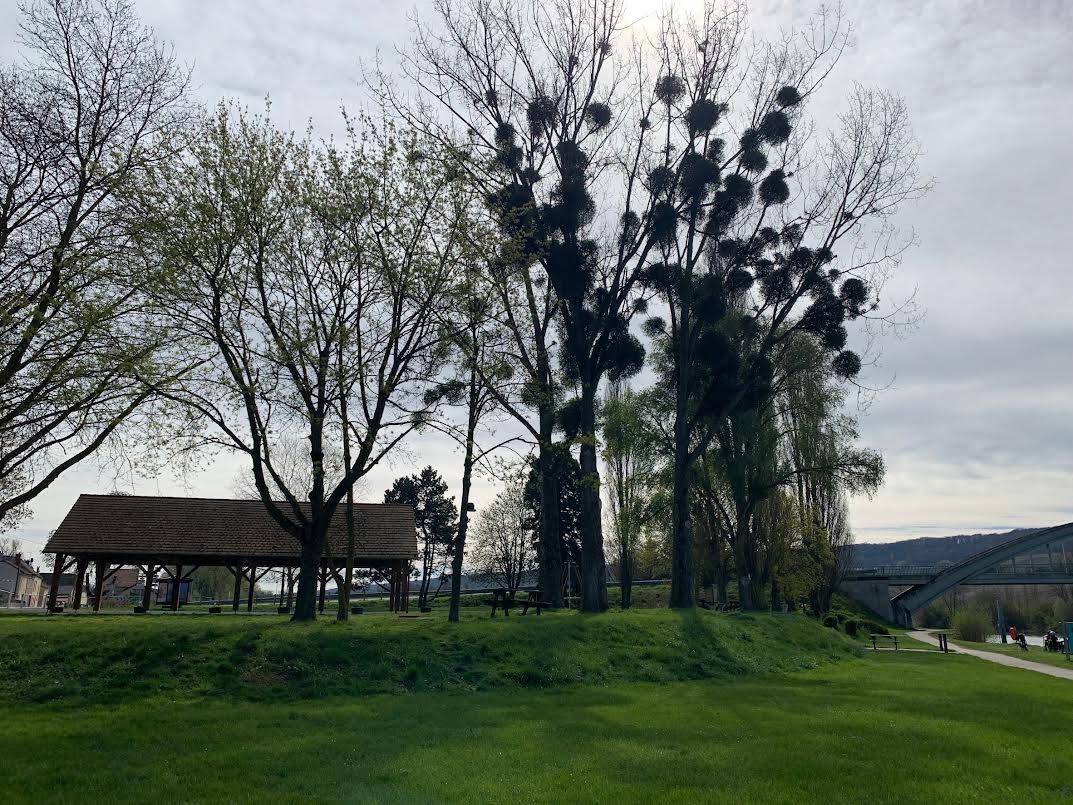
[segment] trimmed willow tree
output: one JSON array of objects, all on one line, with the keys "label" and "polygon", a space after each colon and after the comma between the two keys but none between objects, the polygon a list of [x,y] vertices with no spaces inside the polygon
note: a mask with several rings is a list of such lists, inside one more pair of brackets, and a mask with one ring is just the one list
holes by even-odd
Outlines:
[{"label": "trimmed willow tree", "polygon": [[11,526],[29,503],[62,475],[133,424],[151,426],[154,418],[148,411],[156,387],[170,383],[177,369],[158,359],[159,346],[169,338],[147,307],[144,289],[132,281],[124,265],[137,215],[118,192],[174,153],[173,140],[187,119],[187,75],[168,50],[139,22],[129,4],[107,0],[56,0],[22,4],[20,63],[0,69],[0,528]]},{"label": "trimmed willow tree", "polygon": [[[857,87],[830,134],[819,138],[813,125],[802,125],[807,104],[834,67],[848,40],[848,29],[841,17],[823,12],[799,33],[772,44],[750,45],[743,7],[705,3],[695,15],[664,15],[654,44],[659,72],[642,90],[650,94],[652,112],[645,122],[656,134],[643,157],[648,169],[645,185],[654,206],[649,223],[657,246],[644,272],[644,286],[660,297],[667,314],[647,320],[646,333],[661,343],[672,423],[672,606],[695,605],[694,542],[690,495],[697,463],[732,420],[764,420],[780,350],[799,333],[811,335],[834,372],[851,380],[862,368],[859,356],[847,348],[847,322],[875,315],[881,283],[906,245],[896,243],[889,221],[897,206],[927,189],[916,173],[917,150],[901,100],[880,92]],[[759,606],[744,540],[734,544],[745,606]],[[838,246],[846,245],[847,256],[835,254]]]},{"label": "trimmed willow tree", "polygon": [[[439,313],[456,274],[455,260],[464,200],[428,146],[409,133],[363,118],[352,126],[345,144],[317,146],[275,129],[269,121],[223,106],[195,130],[181,159],[155,169],[138,196],[150,221],[139,234],[146,263],[165,274],[155,301],[166,318],[178,357],[197,356],[199,364],[178,389],[165,392],[188,411],[187,429],[179,434],[195,447],[210,446],[238,452],[249,461],[254,483],[267,512],[299,544],[300,564],[294,620],[313,620],[318,566],[323,561],[329,524],[352,487],[425,420],[424,393],[448,356]],[[293,488],[276,463],[276,449],[285,439],[306,439],[311,488]],[[342,476],[329,482],[324,465],[326,452],[345,426],[349,434]]]},{"label": "trimmed willow tree", "polygon": [[[738,580],[740,605],[747,610],[761,608],[760,587],[772,582],[772,604],[783,598],[777,589],[780,575],[802,581],[807,575],[814,602],[824,596],[821,585],[832,571],[830,564],[836,555],[819,519],[819,495],[872,494],[881,483],[885,468],[880,454],[856,445],[858,434],[854,420],[842,412],[845,396],[844,382],[825,355],[817,337],[799,332],[778,351],[770,393],[756,405],[741,406],[720,422],[701,462],[704,471],[698,474],[700,497],[711,506],[716,534],[729,545],[731,563]],[[806,558],[809,572],[794,564]]]}]

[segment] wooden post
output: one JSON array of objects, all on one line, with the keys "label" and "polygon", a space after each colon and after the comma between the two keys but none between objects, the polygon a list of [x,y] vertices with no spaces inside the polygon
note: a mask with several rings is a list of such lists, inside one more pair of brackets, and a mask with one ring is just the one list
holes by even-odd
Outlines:
[{"label": "wooden post", "polygon": [[320,574],[319,599],[318,602],[318,612],[323,613],[325,608],[326,596],[326,584],[328,573],[326,563],[322,563]]},{"label": "wooden post", "polygon": [[183,572],[183,566],[179,563],[176,567],[175,573],[172,579],[171,600],[171,605],[170,607],[172,611],[178,611],[180,606],[180,595]]},{"label": "wooden post", "polygon": [[279,602],[278,606],[283,608],[284,602],[285,573],[281,567],[280,576],[280,589]]},{"label": "wooden post", "polygon": [[232,571],[235,579],[233,594],[233,601],[232,606],[233,612],[237,613],[240,604],[241,592],[241,587],[243,575],[242,565],[236,565]]},{"label": "wooden post", "polygon": [[256,582],[256,566],[251,566],[249,570],[249,578],[250,584],[247,601],[247,612],[252,612],[254,601],[254,597]]},{"label": "wooden post", "polygon": [[80,558],[76,560],[76,579],[75,583],[73,609],[77,610],[81,608],[81,603],[84,590],[84,583],[88,565],[88,559]]},{"label": "wooden post", "polygon": [[155,580],[157,567],[152,563],[146,565],[146,575],[145,586],[143,592],[142,607],[145,612],[149,612],[152,601],[151,595]]},{"label": "wooden post", "polygon": [[390,583],[390,607],[392,612],[399,613],[408,611],[409,596],[408,585],[408,577],[405,560],[398,560],[392,563],[389,577]]},{"label": "wooden post", "polygon": [[390,575],[390,608],[391,612],[398,612],[399,591],[398,578],[397,563],[392,561]]},{"label": "wooden post", "polygon": [[55,610],[60,580],[63,572],[66,559],[66,555],[61,553],[56,554],[47,602],[47,611],[51,612]]},{"label": "wooden post", "polygon": [[108,569],[108,563],[101,560],[95,562],[96,570],[96,594],[94,600],[93,609],[94,613],[99,611],[103,594],[104,579]]},{"label": "wooden post", "polygon": [[289,566],[286,570],[286,576],[287,592],[286,605],[289,610],[293,609],[293,600],[294,586],[293,569]]}]

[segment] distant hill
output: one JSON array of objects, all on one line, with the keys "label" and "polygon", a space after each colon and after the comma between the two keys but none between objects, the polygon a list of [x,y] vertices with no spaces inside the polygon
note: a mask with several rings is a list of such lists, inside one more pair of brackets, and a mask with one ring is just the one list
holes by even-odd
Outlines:
[{"label": "distant hill", "polygon": [[997,534],[978,534],[920,538],[888,543],[861,543],[852,545],[852,560],[849,566],[858,567],[905,566],[932,566],[954,563],[1025,533],[1033,529],[1017,529]]}]

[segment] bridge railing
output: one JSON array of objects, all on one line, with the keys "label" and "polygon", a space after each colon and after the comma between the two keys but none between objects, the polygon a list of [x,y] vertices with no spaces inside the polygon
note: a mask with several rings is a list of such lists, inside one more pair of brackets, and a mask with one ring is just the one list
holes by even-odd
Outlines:
[{"label": "bridge railing", "polygon": [[[1073,564],[1062,563],[1032,564],[1005,562],[982,571],[973,577],[977,578],[991,576],[1011,577],[1012,576],[1021,577],[1073,575]],[[932,578],[952,566],[914,566],[900,565],[865,568],[851,568],[846,571],[846,578],[858,579],[898,577]]]},{"label": "bridge railing", "polygon": [[944,568],[936,566],[910,566],[901,565],[897,566],[885,566],[866,568],[852,568],[846,571],[846,576],[854,578],[866,578],[903,577],[907,576],[918,577],[930,577],[939,573]]},{"label": "bridge railing", "polygon": [[1028,564],[1007,562],[996,565],[979,573],[976,577],[991,576],[1017,576],[1022,577],[1068,575],[1073,574],[1073,564],[1056,563],[1048,564]]}]

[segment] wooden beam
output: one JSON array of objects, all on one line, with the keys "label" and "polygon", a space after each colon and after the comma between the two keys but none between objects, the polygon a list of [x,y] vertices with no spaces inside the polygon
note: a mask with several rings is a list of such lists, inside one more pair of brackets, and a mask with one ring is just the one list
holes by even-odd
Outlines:
[{"label": "wooden beam", "polygon": [[256,581],[256,568],[251,565],[249,572],[249,579],[250,583],[247,604],[247,611],[252,612],[254,600],[254,596]]},{"label": "wooden beam", "polygon": [[73,609],[77,610],[80,609],[84,590],[85,577],[88,566],[88,559],[79,557],[76,561],[76,579],[74,593]]},{"label": "wooden beam", "polygon": [[147,564],[145,568],[146,577],[142,600],[142,607],[145,612],[149,611],[152,602],[151,595],[155,580],[157,570],[155,564]]},{"label": "wooden beam", "polygon": [[170,607],[172,611],[178,611],[180,607],[180,593],[182,581],[183,567],[180,563],[176,569],[171,581],[172,586],[171,593],[171,602]]},{"label": "wooden beam", "polygon": [[66,558],[65,554],[60,553],[55,556],[54,568],[51,580],[47,602],[47,611],[51,612],[55,610],[57,599],[59,586],[65,563]]},{"label": "wooden beam", "polygon": [[[234,575],[235,580],[233,594],[233,601],[232,606],[233,612],[237,613],[239,608],[241,592],[241,587],[243,576],[242,565],[236,565],[235,569],[231,571]],[[231,570],[230,566],[228,569]]]},{"label": "wooden beam", "polygon": [[96,566],[96,593],[93,605],[93,611],[98,613],[103,596],[103,585],[106,578],[106,574],[108,567],[108,563],[102,560],[97,560],[95,564]]},{"label": "wooden beam", "polygon": [[390,611],[394,613],[398,613],[401,607],[400,590],[400,581],[399,564],[397,561],[393,561],[390,566],[389,576],[390,592]]}]

